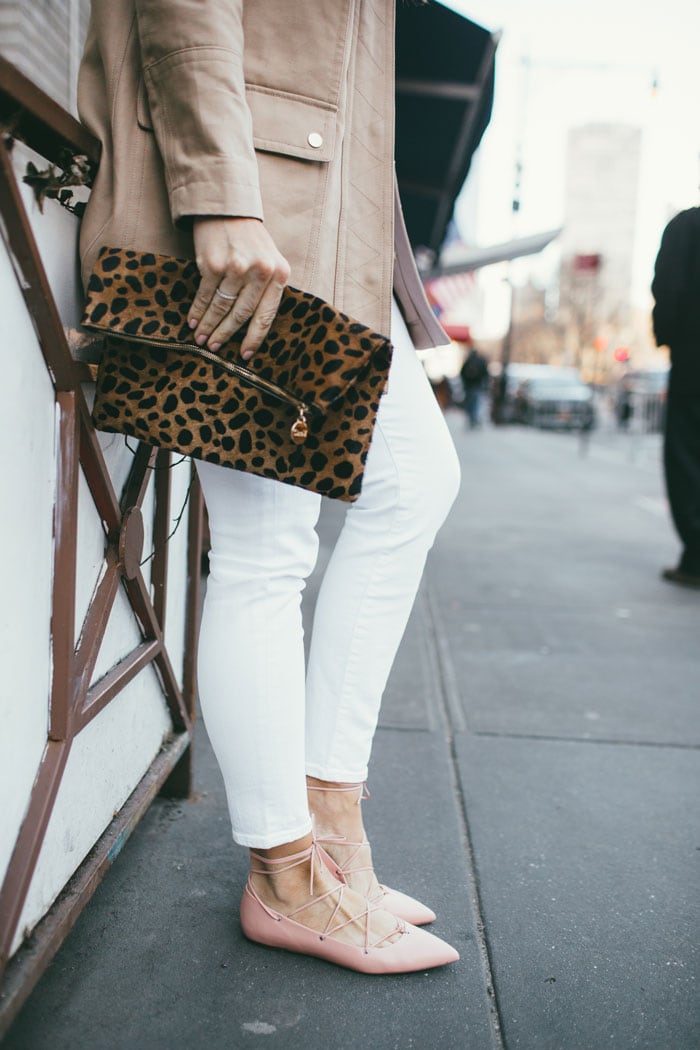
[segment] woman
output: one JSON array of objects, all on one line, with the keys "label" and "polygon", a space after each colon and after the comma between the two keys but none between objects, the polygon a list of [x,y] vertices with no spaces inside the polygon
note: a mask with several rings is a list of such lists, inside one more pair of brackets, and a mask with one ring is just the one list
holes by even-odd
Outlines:
[{"label": "woman", "polygon": [[405,972],[456,961],[455,949],[416,926],[435,918],[422,904],[377,883],[359,804],[381,696],[413,602],[428,549],[457,492],[458,468],[454,448],[413,348],[446,341],[422,294],[396,199],[393,171],[393,4],[387,0],[265,0],[94,0],[79,86],[80,117],[103,144],[101,164],[82,227],[81,250],[84,276],[104,243],[196,259],[202,281],[188,317],[197,343],[215,349],[247,322],[242,354],[252,357],[269,329],[286,282],[321,296],[379,332],[390,331],[395,350],[358,501],[351,507],[319,593],[308,668],[304,668],[300,595],[316,560],[319,495],[203,462],[197,465],[209,514],[213,550],[199,653],[199,689],[205,723],[224,776],[235,841],[251,848],[251,873],[240,908],[244,933],[253,940],[319,956],[363,972]]}]

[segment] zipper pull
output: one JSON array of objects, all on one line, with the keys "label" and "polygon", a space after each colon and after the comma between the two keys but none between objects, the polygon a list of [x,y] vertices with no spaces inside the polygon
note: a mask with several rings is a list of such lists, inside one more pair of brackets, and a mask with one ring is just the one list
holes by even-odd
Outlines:
[{"label": "zipper pull", "polygon": [[299,444],[303,444],[308,434],[308,425],[304,407],[299,405],[297,418],[291,427],[290,434],[294,443]]}]

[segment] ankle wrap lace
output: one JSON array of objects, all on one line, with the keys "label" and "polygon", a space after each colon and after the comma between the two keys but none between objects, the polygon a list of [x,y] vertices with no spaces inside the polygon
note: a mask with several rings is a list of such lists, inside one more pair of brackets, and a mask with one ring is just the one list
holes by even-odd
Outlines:
[{"label": "ankle wrap lace", "polygon": [[[318,842],[314,841],[311,846],[300,852],[275,859],[268,859],[252,851],[250,855],[253,860],[265,864],[266,868],[250,868],[250,875],[271,875],[282,874],[307,862],[310,862],[309,901],[283,916],[290,920],[311,906],[319,903],[337,894],[337,902],[319,938],[331,937],[347,926],[360,921],[364,921],[364,952],[382,945],[397,933],[404,934],[406,930],[405,924],[398,919],[396,929],[375,940],[371,940],[370,921],[376,906],[367,901],[363,910],[343,921],[336,921],[341,909],[346,888],[343,884],[339,883],[327,892],[314,896],[314,881],[317,865],[322,863],[319,856]],[[247,888],[270,917],[279,920],[282,914],[275,911],[265,904],[256,891],[249,876]]]}]

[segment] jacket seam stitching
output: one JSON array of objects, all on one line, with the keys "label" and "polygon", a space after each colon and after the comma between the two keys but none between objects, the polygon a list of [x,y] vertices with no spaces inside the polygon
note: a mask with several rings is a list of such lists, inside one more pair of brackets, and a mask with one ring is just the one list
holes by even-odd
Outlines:
[{"label": "jacket seam stitching", "polygon": [[[203,184],[209,184],[209,180],[194,181],[189,179],[170,185],[171,192],[175,192],[181,189]],[[230,184],[240,188],[249,188],[258,189],[259,185],[256,181],[248,182],[244,182],[239,180],[235,180]],[[228,161],[232,160],[229,158],[224,158]]]},{"label": "jacket seam stitching", "polygon": [[208,45],[194,45],[187,47],[177,49],[168,53],[155,61],[143,65],[144,72],[152,70],[158,66],[171,60],[179,56],[201,52],[219,52],[223,55],[234,55],[241,60],[241,52],[233,48],[229,48],[218,45],[206,44]]},{"label": "jacket seam stitching", "polygon": [[255,93],[263,93],[275,97],[294,101],[312,108],[322,108],[331,113],[337,112],[338,106],[334,103],[308,96],[269,87],[246,81],[246,90]]}]

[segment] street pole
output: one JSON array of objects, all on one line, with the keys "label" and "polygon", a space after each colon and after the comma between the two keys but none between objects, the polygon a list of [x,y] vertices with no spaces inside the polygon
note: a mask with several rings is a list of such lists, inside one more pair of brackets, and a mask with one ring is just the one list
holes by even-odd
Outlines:
[{"label": "street pole", "polygon": [[[523,142],[527,111],[530,75],[530,57],[524,54],[521,59],[522,80],[515,152],[514,181],[511,208],[511,238],[516,236],[521,202],[521,191],[523,168]],[[509,261],[505,280],[510,290],[510,306],[508,327],[503,339],[501,355],[501,371],[493,400],[492,419],[495,424],[505,424],[505,404],[507,393],[507,369],[512,356],[515,306],[515,287],[512,277],[513,270],[512,261]]]}]

